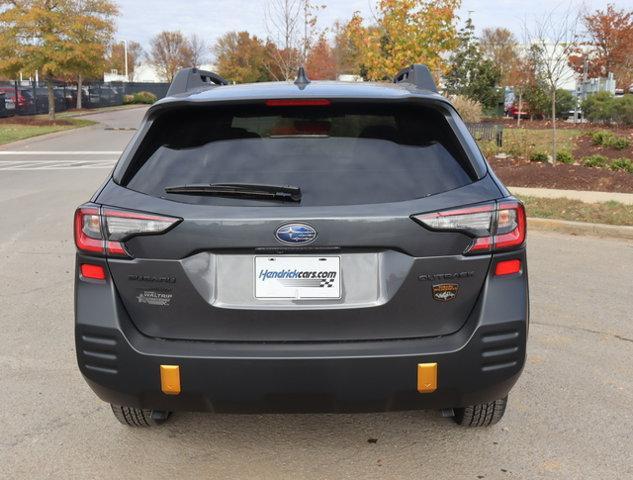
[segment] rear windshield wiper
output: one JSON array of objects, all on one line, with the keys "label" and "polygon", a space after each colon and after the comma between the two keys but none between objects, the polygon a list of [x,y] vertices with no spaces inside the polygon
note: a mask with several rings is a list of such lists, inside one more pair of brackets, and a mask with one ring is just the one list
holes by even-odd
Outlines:
[{"label": "rear windshield wiper", "polygon": [[232,183],[213,183],[211,184],[192,184],[166,187],[164,192],[174,194],[217,196],[249,198],[253,199],[301,202],[301,191],[299,187],[286,185],[286,186],[262,184]]}]

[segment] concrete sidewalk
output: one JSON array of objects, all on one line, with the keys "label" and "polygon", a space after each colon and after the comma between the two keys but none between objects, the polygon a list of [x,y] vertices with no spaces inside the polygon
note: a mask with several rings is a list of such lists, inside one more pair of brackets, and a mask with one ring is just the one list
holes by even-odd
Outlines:
[{"label": "concrete sidewalk", "polygon": [[588,203],[597,203],[613,201],[628,205],[633,205],[633,194],[629,193],[607,192],[583,191],[538,188],[516,187],[507,187],[511,192],[516,195],[530,196],[542,198],[565,198],[575,200],[579,200]]}]

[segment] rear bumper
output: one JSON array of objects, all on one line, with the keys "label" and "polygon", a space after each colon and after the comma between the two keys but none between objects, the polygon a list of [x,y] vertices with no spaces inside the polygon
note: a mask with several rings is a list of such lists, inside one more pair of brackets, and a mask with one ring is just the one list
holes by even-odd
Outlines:
[{"label": "rear bumper", "polygon": [[[323,411],[377,411],[453,407],[459,407],[504,397],[516,381],[524,364],[525,322],[509,322],[505,324],[478,328],[466,341],[458,334],[454,338],[319,345],[209,345],[192,342],[176,342],[127,337],[120,332],[77,327],[77,347],[80,369],[96,394],[106,402],[138,407],[175,411],[268,412]],[[422,394],[417,392],[417,363],[438,363],[438,387],[435,392]],[[180,365],[181,392],[178,396],[161,393],[160,364]]]},{"label": "rear bumper", "polygon": [[[505,397],[516,382],[524,366],[529,317],[527,270],[507,277],[488,275],[477,302],[466,323],[455,333],[439,337],[398,340],[307,343],[289,342],[218,342],[157,339],[143,335],[133,324],[110,281],[77,280],[75,292],[75,334],[77,358],[80,370],[93,391],[105,402],[141,408],[174,411],[267,412],[385,411],[392,410],[461,407]],[[437,389],[431,393],[418,393],[417,388],[417,366],[421,363],[437,363]],[[177,395],[167,395],[161,391],[160,365],[179,365],[181,392]],[[525,267],[525,252],[494,255],[493,261],[520,256]],[[106,261],[92,258],[90,262],[95,263]]]},{"label": "rear bumper", "polygon": [[[392,410],[461,407],[504,397],[516,382],[524,365],[528,322],[527,270],[509,277],[489,277],[469,318],[462,328],[453,334],[440,337],[400,340],[311,343],[255,343],[166,340],[144,336],[133,324],[111,283],[78,280],[76,288],[76,348],[79,367],[88,384],[103,401],[141,408],[175,411],[260,412],[384,411]],[[417,388],[417,367],[418,363],[437,363],[437,389],[432,393],[418,393]],[[161,391],[160,365],[179,365],[181,393],[169,396]]]}]

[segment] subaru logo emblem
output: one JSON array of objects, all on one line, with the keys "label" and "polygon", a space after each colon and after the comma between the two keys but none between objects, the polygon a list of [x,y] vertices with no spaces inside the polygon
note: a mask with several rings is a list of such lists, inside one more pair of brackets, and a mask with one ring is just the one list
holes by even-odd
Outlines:
[{"label": "subaru logo emblem", "polygon": [[317,235],[316,230],[311,226],[304,224],[287,224],[278,228],[275,233],[276,238],[281,242],[287,244],[306,244],[315,240]]}]

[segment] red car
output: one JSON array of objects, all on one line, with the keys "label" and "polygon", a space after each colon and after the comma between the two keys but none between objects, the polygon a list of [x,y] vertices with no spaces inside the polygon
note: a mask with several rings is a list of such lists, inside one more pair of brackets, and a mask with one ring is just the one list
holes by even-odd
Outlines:
[{"label": "red car", "polygon": [[529,106],[524,102],[521,107],[521,111],[519,113],[519,108],[517,104],[513,104],[506,112],[507,115],[512,117],[512,118],[516,119],[520,116],[525,119],[530,118]]},{"label": "red car", "polygon": [[6,100],[8,104],[13,104],[15,114],[31,114],[35,113],[35,103],[31,92],[22,88],[17,88],[17,101],[16,98],[16,91],[15,87],[9,86],[0,87],[0,93],[5,93]]}]

